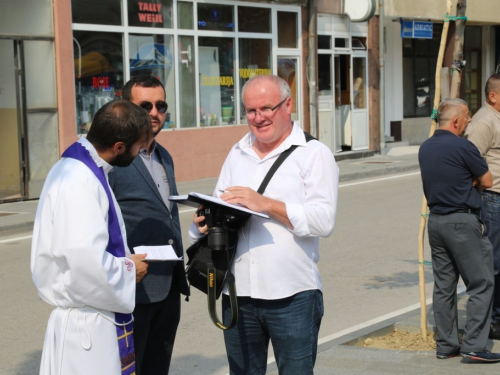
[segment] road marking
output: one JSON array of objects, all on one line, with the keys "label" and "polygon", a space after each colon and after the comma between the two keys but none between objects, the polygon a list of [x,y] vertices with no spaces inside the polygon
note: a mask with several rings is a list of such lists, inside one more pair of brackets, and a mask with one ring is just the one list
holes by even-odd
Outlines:
[{"label": "road marking", "polygon": [[358,182],[343,184],[339,185],[339,188],[357,185],[365,184],[375,182],[383,181],[387,180],[400,178],[417,175],[420,175],[420,172],[413,172],[415,173],[410,173],[402,175],[393,176],[380,178],[378,179],[374,179]]},{"label": "road marking", "polygon": [[185,208],[187,209],[183,209],[179,210],[180,215],[181,214],[184,213],[195,212],[196,210],[196,208]]},{"label": "road marking", "polygon": [[18,237],[5,240],[1,240],[0,243],[1,244],[11,242],[23,240],[32,238],[32,235],[27,235],[29,236]]}]

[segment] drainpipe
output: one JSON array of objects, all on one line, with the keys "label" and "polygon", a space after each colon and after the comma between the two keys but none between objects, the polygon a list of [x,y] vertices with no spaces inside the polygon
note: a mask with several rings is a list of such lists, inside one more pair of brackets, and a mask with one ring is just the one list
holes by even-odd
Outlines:
[{"label": "drainpipe", "polygon": [[380,155],[384,154],[385,150],[385,62],[384,55],[385,49],[384,26],[385,19],[384,15],[385,11],[384,6],[384,0],[379,0],[379,67],[380,75],[379,92],[380,100],[379,98],[380,108]]},{"label": "drainpipe", "polygon": [[318,138],[317,131],[317,97],[318,97],[316,80],[317,72],[317,63],[316,65],[317,57],[316,41],[317,21],[316,3],[315,0],[310,0],[308,9],[309,13],[309,40],[308,75],[310,110],[310,132],[313,137]]}]

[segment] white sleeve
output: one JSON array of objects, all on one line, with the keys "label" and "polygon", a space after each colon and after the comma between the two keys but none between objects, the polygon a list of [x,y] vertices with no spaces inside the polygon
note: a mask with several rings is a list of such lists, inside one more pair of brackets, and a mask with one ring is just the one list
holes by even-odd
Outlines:
[{"label": "white sleeve", "polygon": [[309,159],[304,164],[306,167],[303,174],[305,189],[305,197],[303,203],[289,203],[285,202],[288,217],[294,228],[291,232],[298,236],[311,236],[328,237],[332,232],[335,224],[338,193],[339,170],[331,151],[326,147],[317,147],[311,150]]}]

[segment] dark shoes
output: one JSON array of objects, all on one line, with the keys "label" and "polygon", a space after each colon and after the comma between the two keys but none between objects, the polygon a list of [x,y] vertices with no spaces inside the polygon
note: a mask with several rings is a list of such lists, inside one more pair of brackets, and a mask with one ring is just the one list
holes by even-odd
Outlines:
[{"label": "dark shoes", "polygon": [[480,352],[465,352],[461,351],[460,354],[462,357],[470,359],[475,361],[482,362],[500,362],[500,354],[498,353],[492,353],[487,350]]},{"label": "dark shoes", "polygon": [[492,339],[496,340],[500,340],[500,325],[495,323],[492,323],[490,326],[489,338]]},{"label": "dark shoes", "polygon": [[460,351],[455,351],[457,352],[448,353],[440,352],[436,352],[436,355],[437,359],[446,359],[456,357],[460,355]]}]

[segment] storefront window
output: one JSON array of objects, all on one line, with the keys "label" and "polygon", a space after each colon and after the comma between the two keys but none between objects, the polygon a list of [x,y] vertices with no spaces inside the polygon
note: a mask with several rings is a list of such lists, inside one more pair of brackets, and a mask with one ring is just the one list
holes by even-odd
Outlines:
[{"label": "storefront window", "polygon": [[206,30],[229,31],[235,31],[234,22],[234,7],[229,5],[198,3],[198,30]]},{"label": "storefront window", "polygon": [[294,58],[284,58],[278,57],[278,76],[282,78],[289,84],[292,97],[293,108],[292,109],[292,120],[298,120],[298,112],[297,83],[298,59]]},{"label": "storefront window", "polygon": [[200,90],[200,126],[206,126],[228,124],[233,124],[235,120],[234,113],[234,38],[227,38],[199,37],[199,50],[198,54],[199,58]]},{"label": "storefront window", "polygon": [[177,2],[177,23],[179,29],[189,29],[189,30],[193,29],[193,4],[186,2]]},{"label": "storefront window", "polygon": [[423,117],[428,116],[432,113],[435,87],[435,70],[439,48],[439,43],[441,36],[442,26],[438,24],[434,24],[433,31],[433,39],[403,39],[403,89],[404,95],[403,102],[404,117]]},{"label": "storefront window", "polygon": [[172,0],[150,0],[146,1],[128,0],[128,22],[129,26],[150,27],[172,28]]},{"label": "storefront window", "polygon": [[79,134],[86,133],[89,129],[94,115],[101,106],[116,98],[118,92],[123,86],[123,57],[122,34],[118,33],[79,31],[73,31],[74,48],[75,84],[76,96],[77,130]]},{"label": "storefront window", "polygon": [[366,57],[354,57],[353,60],[353,109],[363,109],[367,108],[366,105]]},{"label": "storefront window", "polygon": [[[239,39],[239,74],[240,90],[242,90],[243,86],[251,77],[259,75],[272,75],[271,64],[271,40],[261,39]],[[246,117],[243,115],[240,116],[240,123],[246,123]]]},{"label": "storefront window", "polygon": [[91,24],[114,25],[122,25],[121,8],[121,0],[71,0],[72,22],[74,23]]},{"label": "storefront window", "polygon": [[181,119],[180,126],[184,128],[191,127],[196,127],[196,96],[195,73],[195,66],[194,62],[196,59],[194,45],[194,37],[188,36],[180,36],[178,41],[180,57],[178,61],[179,81],[179,89],[180,119]]},{"label": "storefront window", "polygon": [[271,31],[271,9],[267,8],[262,8],[250,7],[238,6],[238,17],[239,23],[238,30],[242,32],[247,32],[270,33]]},{"label": "storefront window", "polygon": [[175,90],[173,41],[173,37],[166,35],[158,35],[130,34],[129,40],[130,70],[130,76],[133,77],[143,75],[151,75],[159,79],[164,86],[167,94],[166,100],[169,105],[167,116],[164,128],[175,128],[175,122]]},{"label": "storefront window", "polygon": [[278,12],[278,48],[297,48],[297,12]]}]

